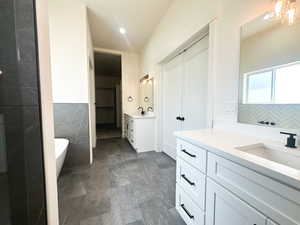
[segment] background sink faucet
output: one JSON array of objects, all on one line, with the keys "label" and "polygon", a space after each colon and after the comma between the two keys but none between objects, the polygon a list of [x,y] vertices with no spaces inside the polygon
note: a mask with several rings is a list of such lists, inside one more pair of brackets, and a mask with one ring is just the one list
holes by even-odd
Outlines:
[{"label": "background sink faucet", "polygon": [[141,114],[144,115],[145,113],[145,112],[142,106],[139,106],[137,110],[141,110]]}]

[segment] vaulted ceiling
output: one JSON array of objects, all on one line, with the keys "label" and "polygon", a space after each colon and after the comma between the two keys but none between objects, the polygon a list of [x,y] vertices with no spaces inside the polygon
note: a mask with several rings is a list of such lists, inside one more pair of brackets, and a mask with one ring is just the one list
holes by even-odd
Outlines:
[{"label": "vaulted ceiling", "polygon": [[[86,4],[88,8],[88,14],[94,46],[100,48],[104,48],[124,51],[137,52],[141,51],[170,5],[174,0],[83,0]],[[127,33],[123,35],[119,32],[119,27],[123,27],[126,29]]]}]

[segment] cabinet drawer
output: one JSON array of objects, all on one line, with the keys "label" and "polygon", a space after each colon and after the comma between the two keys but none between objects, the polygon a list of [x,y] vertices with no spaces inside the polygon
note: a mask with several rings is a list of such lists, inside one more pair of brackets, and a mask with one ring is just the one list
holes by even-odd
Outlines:
[{"label": "cabinet drawer", "polygon": [[178,156],[195,167],[201,171],[201,172],[206,173],[206,166],[207,156],[207,152],[206,150],[196,146],[184,141],[180,140],[178,140],[177,143],[177,156]]},{"label": "cabinet drawer", "polygon": [[204,213],[191,199],[182,189],[178,184],[176,187],[176,208],[182,218],[186,223],[188,225],[204,225],[205,220],[205,216]]},{"label": "cabinet drawer", "polygon": [[286,225],[300,225],[300,193],[299,191],[258,173],[245,167],[211,153],[208,153],[208,171],[207,175],[217,182],[228,189],[246,202],[250,204],[279,224]]},{"label": "cabinet drawer", "polygon": [[205,175],[195,168],[187,163],[183,160],[179,158],[178,157],[177,164],[177,172],[176,170],[177,176],[176,181],[182,188],[194,201],[204,212],[205,210],[205,197],[206,179]]}]

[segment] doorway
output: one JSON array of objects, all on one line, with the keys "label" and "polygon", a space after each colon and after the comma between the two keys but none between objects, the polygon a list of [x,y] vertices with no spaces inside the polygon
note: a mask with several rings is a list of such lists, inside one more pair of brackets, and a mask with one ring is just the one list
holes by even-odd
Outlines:
[{"label": "doorway", "polygon": [[95,52],[94,56],[95,60],[95,86],[96,108],[96,119],[97,139],[121,138],[122,134],[122,59],[121,55],[111,54],[112,53]]}]

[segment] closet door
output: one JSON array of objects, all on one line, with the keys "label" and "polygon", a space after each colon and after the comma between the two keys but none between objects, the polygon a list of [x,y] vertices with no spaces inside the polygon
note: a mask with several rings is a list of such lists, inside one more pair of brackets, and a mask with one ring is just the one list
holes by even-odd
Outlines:
[{"label": "closet door", "polygon": [[182,105],[182,114],[184,118],[183,126],[183,130],[199,129],[208,127],[207,115],[208,83],[208,50],[209,40],[208,35],[183,54],[184,74],[183,90]]},{"label": "closet door", "polygon": [[175,159],[176,157],[176,139],[173,132],[180,130],[182,122],[181,122],[175,118],[181,115],[182,96],[181,91],[181,86],[183,73],[182,58],[180,55],[164,66],[163,79],[163,151],[167,154]]}]

